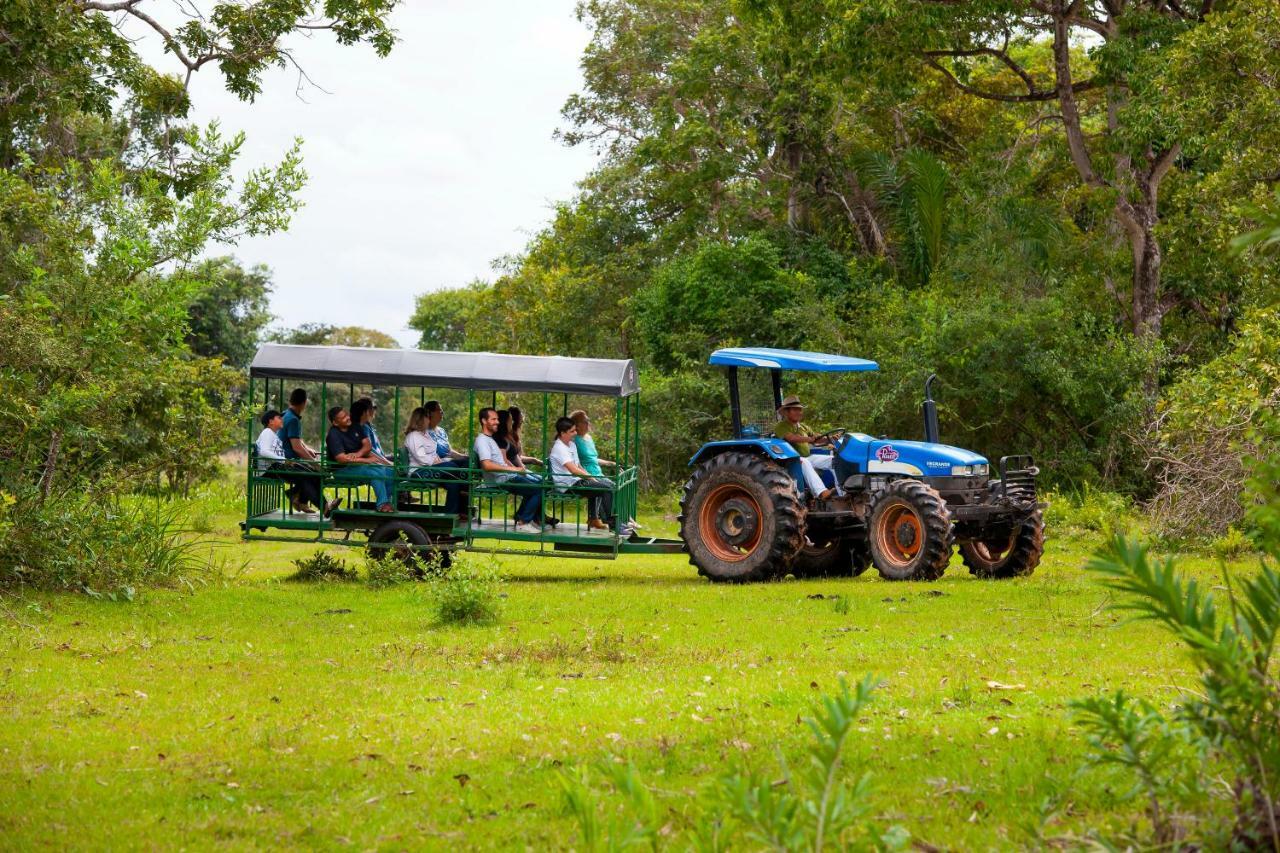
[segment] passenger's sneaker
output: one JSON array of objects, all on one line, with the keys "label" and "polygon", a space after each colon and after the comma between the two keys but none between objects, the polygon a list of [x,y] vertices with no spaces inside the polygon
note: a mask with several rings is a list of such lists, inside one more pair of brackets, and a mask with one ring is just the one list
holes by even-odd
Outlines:
[{"label": "passenger's sneaker", "polygon": [[635,530],[643,529],[643,526],[638,523],[634,518],[630,518],[625,524]]},{"label": "passenger's sneaker", "polygon": [[513,527],[514,532],[529,533],[537,533],[541,530],[539,527],[531,522],[516,522]]}]

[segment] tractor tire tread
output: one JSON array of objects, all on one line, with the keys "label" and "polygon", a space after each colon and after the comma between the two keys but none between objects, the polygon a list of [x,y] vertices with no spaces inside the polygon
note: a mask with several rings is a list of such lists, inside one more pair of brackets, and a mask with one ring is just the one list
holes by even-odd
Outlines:
[{"label": "tractor tire tread", "polygon": [[[954,534],[950,512],[945,501],[935,489],[925,483],[912,479],[904,479],[891,482],[877,502],[877,506],[886,496],[896,496],[912,504],[920,514],[925,530],[925,545],[924,554],[910,576],[894,577],[877,563],[876,567],[882,578],[893,581],[900,580],[916,580],[933,581],[942,577],[948,566],[954,549]],[[874,529],[878,515],[873,507],[870,525],[872,531],[868,541],[868,548],[874,553],[870,543],[874,538]]]},{"label": "tractor tire tread", "polygon": [[[679,530],[691,563],[700,574],[715,582],[757,582],[784,577],[790,570],[803,542],[804,511],[790,474],[766,458],[750,452],[728,451],[708,459],[697,466],[684,486],[680,501]],[[763,488],[761,497],[770,505],[775,521],[772,533],[762,532],[762,553],[750,556],[751,567],[739,574],[726,572],[724,565],[702,547],[696,528],[697,508],[709,487],[726,478],[735,478]]]}]

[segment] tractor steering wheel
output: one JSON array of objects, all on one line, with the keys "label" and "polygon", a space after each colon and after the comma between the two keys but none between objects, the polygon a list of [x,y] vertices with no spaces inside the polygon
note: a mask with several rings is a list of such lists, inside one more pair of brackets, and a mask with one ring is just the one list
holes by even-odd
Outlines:
[{"label": "tractor steering wheel", "polygon": [[830,430],[817,436],[817,438],[826,438],[830,440],[828,446],[835,447],[839,438],[843,437],[849,431],[843,427]]}]

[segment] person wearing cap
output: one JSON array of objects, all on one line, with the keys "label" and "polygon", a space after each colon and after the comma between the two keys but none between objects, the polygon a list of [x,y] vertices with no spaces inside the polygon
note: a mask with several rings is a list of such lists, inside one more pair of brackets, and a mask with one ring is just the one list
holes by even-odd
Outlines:
[{"label": "person wearing cap", "polygon": [[287,493],[294,511],[308,513],[317,511],[310,505],[323,506],[325,517],[341,502],[339,498],[324,504],[323,491],[317,479],[309,476],[288,473],[295,465],[285,457],[285,447],[280,434],[283,427],[283,415],[275,409],[266,412],[259,418],[264,427],[256,441],[257,468],[262,475],[281,479],[290,484]]},{"label": "person wearing cap", "polygon": [[816,470],[820,469],[831,469],[835,457],[830,454],[812,455],[810,446],[822,446],[830,444],[830,438],[815,434],[812,429],[801,421],[805,408],[797,396],[792,395],[783,400],[778,410],[779,421],[775,428],[775,436],[788,442],[798,452],[806,486],[811,495],[819,499],[825,499],[838,492],[836,488],[827,488]]}]

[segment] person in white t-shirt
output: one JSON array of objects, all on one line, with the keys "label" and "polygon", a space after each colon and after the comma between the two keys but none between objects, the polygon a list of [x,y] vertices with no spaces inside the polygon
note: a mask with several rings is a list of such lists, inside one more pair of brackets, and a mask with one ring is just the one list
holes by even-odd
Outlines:
[{"label": "person in white t-shirt", "polygon": [[[615,523],[612,512],[613,484],[608,479],[594,477],[581,465],[575,441],[577,427],[574,421],[567,417],[561,417],[555,423],[557,437],[548,456],[553,479],[559,491],[586,496],[588,500],[588,527],[592,529],[607,530],[610,522]],[[619,524],[617,530],[619,534],[625,535],[631,532],[626,525]]]},{"label": "person in white t-shirt", "polygon": [[311,513],[317,511],[310,505],[323,506],[325,517],[341,503],[340,498],[325,504],[319,478],[298,473],[292,462],[286,458],[280,431],[283,426],[283,417],[278,410],[269,410],[260,418],[263,428],[256,441],[257,467],[262,476],[282,479],[291,485],[286,493],[295,512]]},{"label": "person in white t-shirt", "polygon": [[480,434],[475,437],[474,450],[486,483],[497,485],[505,491],[524,496],[515,514],[515,530],[522,532],[536,532],[541,528],[534,522],[541,516],[542,494],[541,478],[529,473],[522,463],[518,466],[512,465],[493,437],[498,425],[497,409],[486,407],[479,411]]}]

